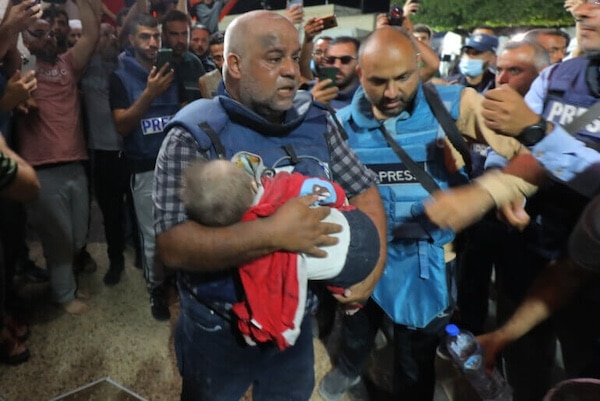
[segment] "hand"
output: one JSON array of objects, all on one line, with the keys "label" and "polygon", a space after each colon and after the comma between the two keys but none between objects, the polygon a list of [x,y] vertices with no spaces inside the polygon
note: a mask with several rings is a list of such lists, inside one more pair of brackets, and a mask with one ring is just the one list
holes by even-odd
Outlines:
[{"label": "hand", "polygon": [[565,10],[571,13],[573,13],[582,3],[583,5],[583,0],[565,0],[564,5]]},{"label": "hand", "polygon": [[26,0],[18,4],[12,6],[2,22],[2,24],[7,24],[14,34],[18,33],[26,29],[41,18],[42,13],[41,4],[36,4],[35,0]]},{"label": "hand", "polygon": [[523,98],[517,91],[506,84],[498,88],[486,92],[485,98],[482,102],[482,116],[487,127],[501,134],[509,136],[517,136],[527,127],[536,123],[540,120],[540,116],[536,114],[528,107]]},{"label": "hand", "polygon": [[497,213],[498,219],[505,222],[510,225],[516,228],[520,231],[523,231],[530,222],[530,217],[524,208],[524,197],[522,199],[510,202],[500,207]]},{"label": "hand", "polygon": [[330,207],[309,207],[318,200],[318,196],[313,194],[292,199],[288,201],[274,214],[268,218],[273,229],[273,240],[277,249],[299,253],[303,253],[315,257],[322,258],[327,256],[327,252],[320,248],[338,244],[338,238],[329,235],[342,231],[342,227],[338,224],[321,222],[330,214]]},{"label": "hand", "polygon": [[349,288],[345,289],[343,294],[338,294],[332,293],[332,295],[337,301],[343,305],[343,309],[349,309],[354,311],[350,314],[357,312],[354,309],[362,307],[362,305],[370,296],[376,284],[376,280],[370,280],[370,276],[364,280],[355,284]]},{"label": "hand", "polygon": [[148,77],[147,84],[147,89],[153,98],[157,97],[166,91],[170,86],[174,78],[174,71],[168,63],[164,64],[159,71],[156,66],[153,66]]},{"label": "hand", "polygon": [[37,82],[34,71],[30,71],[21,77],[20,71],[18,69],[11,77],[7,83],[4,93],[0,99],[0,107],[6,110],[10,110],[29,99],[32,91],[34,91],[37,87]]},{"label": "hand", "polygon": [[312,42],[315,36],[316,36],[324,29],[323,20],[320,18],[310,18],[306,23],[304,27],[304,42]]},{"label": "hand", "polygon": [[425,213],[432,222],[442,228],[449,228],[458,232],[478,221],[490,210],[495,206],[494,200],[486,190],[476,184],[470,184],[444,191],[437,191],[433,193],[433,200],[425,202]]},{"label": "hand", "polygon": [[420,8],[420,3],[416,2],[412,2],[411,0],[406,0],[406,1],[403,7],[403,11],[405,19],[408,19],[409,16],[415,14]]},{"label": "hand", "polygon": [[500,329],[490,333],[484,334],[476,337],[476,339],[479,343],[483,351],[484,357],[484,365],[488,373],[491,373],[494,369],[498,355],[510,342],[502,333]]},{"label": "hand", "polygon": [[317,83],[312,87],[311,92],[314,100],[326,104],[333,99],[337,97],[339,90],[336,86],[328,86],[333,83],[331,79],[326,79],[321,81],[317,79]]},{"label": "hand", "polygon": [[304,10],[302,4],[293,4],[293,5],[285,10],[285,17],[288,19],[295,25],[301,24],[304,20]]},{"label": "hand", "polygon": [[21,103],[17,106],[17,110],[22,113],[26,114],[37,111],[39,108],[34,98],[30,97],[25,101]]},{"label": "hand", "polygon": [[389,20],[388,15],[384,13],[381,13],[377,15],[376,20],[376,24],[375,29],[381,28],[381,27],[385,26],[389,26]]}]

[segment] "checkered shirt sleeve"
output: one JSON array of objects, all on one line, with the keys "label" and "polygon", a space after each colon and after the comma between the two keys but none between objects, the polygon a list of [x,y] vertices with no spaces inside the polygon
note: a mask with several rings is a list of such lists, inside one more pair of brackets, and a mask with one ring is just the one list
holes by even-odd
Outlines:
[{"label": "checkered shirt sleeve", "polygon": [[328,137],[330,149],[332,180],[342,186],[348,198],[352,197],[377,184],[377,178],[376,174],[361,163],[358,158],[348,145],[342,138],[337,128],[331,120],[328,127],[330,135]]},{"label": "checkered shirt sleeve", "polygon": [[155,171],[153,193],[154,213],[155,221],[154,225],[156,234],[164,232],[178,224],[188,220],[180,194],[182,171],[192,162],[199,159],[206,159],[206,155],[198,151],[196,141],[189,132],[176,126],[170,130],[164,140],[158,156]]}]

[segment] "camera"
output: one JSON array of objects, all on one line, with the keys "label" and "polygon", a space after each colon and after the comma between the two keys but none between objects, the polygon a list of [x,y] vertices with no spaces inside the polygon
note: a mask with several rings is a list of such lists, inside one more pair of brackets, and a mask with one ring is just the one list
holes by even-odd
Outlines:
[{"label": "camera", "polygon": [[396,26],[401,26],[403,22],[404,17],[403,13],[403,9],[399,4],[393,3],[395,4],[391,4],[388,16],[389,24],[389,25]]}]

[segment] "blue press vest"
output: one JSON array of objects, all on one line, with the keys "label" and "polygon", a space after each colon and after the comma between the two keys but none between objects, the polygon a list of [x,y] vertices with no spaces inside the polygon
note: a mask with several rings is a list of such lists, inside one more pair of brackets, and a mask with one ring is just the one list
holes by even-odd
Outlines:
[{"label": "blue press vest", "polygon": [[[378,174],[379,180],[378,188],[386,211],[388,231],[387,235],[388,247],[386,268],[373,293],[372,297],[396,323],[422,328],[450,306],[450,300],[443,246],[454,239],[454,232],[437,228],[424,217],[421,201],[430,196],[387,143],[379,129],[380,124],[373,116],[363,91],[360,87],[350,107],[337,112],[349,136],[348,143],[362,162]],[[414,101],[413,113],[406,119],[397,119],[394,131],[388,128],[389,133],[415,161],[423,167],[442,189],[446,188],[458,178],[466,180],[466,175],[452,175],[446,170],[443,143],[445,135],[428,105],[420,85]],[[436,86],[442,100],[455,120],[458,115],[462,86]]]},{"label": "blue press vest", "polygon": [[[214,144],[209,136],[200,128],[199,123],[206,122],[217,134],[225,149],[225,158],[229,160],[238,151],[246,151],[262,156],[265,166],[281,168],[330,179],[329,169],[330,155],[327,138],[328,134],[327,113],[312,103],[312,97],[307,93],[297,93],[292,109],[287,110],[284,124],[272,124],[227,96],[221,96],[211,99],[200,99],[187,106],[174,116],[167,129],[176,126],[181,126],[192,134],[198,143],[198,149],[202,152],[208,152],[211,159],[218,157]],[[240,300],[240,295],[232,272],[220,272],[216,274],[200,274],[180,273],[180,278],[197,297],[207,302],[218,301],[234,303]],[[194,307],[194,302],[188,303],[183,298],[182,306]],[[294,152],[297,160],[289,153]]]},{"label": "blue press vest", "polygon": [[[584,113],[592,105],[598,101],[598,97],[591,92],[586,81],[586,69],[590,61],[583,57],[577,57],[558,64],[552,67],[553,69],[549,76],[548,85],[548,90],[544,107],[543,115],[546,120],[563,125],[570,123],[576,117]],[[586,126],[584,130],[579,132],[575,135],[579,140],[590,142],[600,142],[600,119],[597,119]]]},{"label": "blue press vest", "polygon": [[[124,152],[127,159],[134,161],[155,161],[166,133],[165,128],[170,119],[179,109],[179,95],[177,86],[174,81],[165,92],[153,100],[152,104],[142,118],[139,125],[129,135],[124,138]],[[126,56],[122,58],[123,67],[114,72],[120,79],[128,94],[130,103],[133,104],[140,96],[147,86],[148,73],[132,56]],[[153,163],[149,163],[148,171],[153,169]]]}]

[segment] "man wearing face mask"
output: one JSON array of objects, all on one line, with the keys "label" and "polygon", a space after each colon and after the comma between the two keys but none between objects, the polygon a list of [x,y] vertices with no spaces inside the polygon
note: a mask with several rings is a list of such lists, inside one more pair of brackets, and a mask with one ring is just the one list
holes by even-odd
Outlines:
[{"label": "man wearing face mask", "polygon": [[495,65],[496,57],[496,53],[498,46],[498,37],[486,34],[475,34],[470,36],[463,48],[461,58],[459,62],[459,69],[460,73],[449,76],[445,79],[451,83],[457,83],[474,89],[478,92],[484,94],[487,90],[495,88],[495,74],[490,70],[490,66]]}]

